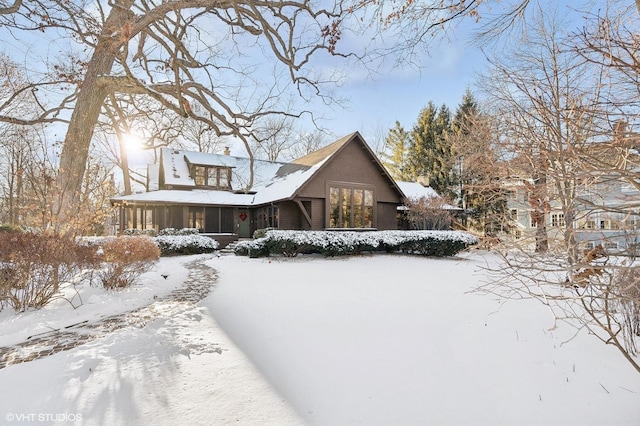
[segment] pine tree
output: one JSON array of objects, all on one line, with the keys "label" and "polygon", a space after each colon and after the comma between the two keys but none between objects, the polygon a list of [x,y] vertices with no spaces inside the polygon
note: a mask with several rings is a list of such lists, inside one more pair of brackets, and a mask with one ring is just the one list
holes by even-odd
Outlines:
[{"label": "pine tree", "polygon": [[434,136],[435,146],[432,164],[430,186],[441,195],[451,199],[455,196],[455,192],[452,187],[454,180],[454,159],[452,145],[448,136],[451,130],[451,113],[448,107],[443,104],[440,108],[436,118]]},{"label": "pine tree", "polygon": [[468,226],[486,234],[498,232],[502,229],[506,203],[505,192],[500,183],[500,177],[504,167],[500,162],[495,147],[495,140],[497,133],[495,129],[495,120],[481,111],[472,93],[468,89],[456,111],[452,126],[451,139],[457,164],[456,169],[459,188],[460,206],[470,213]]},{"label": "pine tree", "polygon": [[470,130],[468,124],[478,113],[478,104],[473,94],[469,88],[467,88],[461,102],[456,110],[456,112],[451,127],[453,132],[465,134],[466,135]]},{"label": "pine tree", "polygon": [[415,179],[426,177],[431,187],[442,196],[448,197],[452,195],[451,187],[452,166],[453,166],[451,145],[447,137],[451,124],[451,113],[445,104],[438,109],[431,100],[428,105],[421,112],[412,132],[412,143],[409,151],[411,176]]},{"label": "pine tree", "polygon": [[435,153],[435,137],[436,125],[435,125],[437,110],[434,104],[430,101],[426,107],[422,109],[419,115],[417,123],[415,124],[411,133],[411,142],[409,150],[409,165],[410,175],[412,179],[417,179],[424,177],[431,179],[431,174],[433,167],[433,157]]},{"label": "pine tree", "polygon": [[380,153],[383,163],[395,180],[406,181],[411,180],[408,161],[408,152],[411,140],[409,134],[397,120],[394,128],[390,129],[385,141],[384,151]]}]

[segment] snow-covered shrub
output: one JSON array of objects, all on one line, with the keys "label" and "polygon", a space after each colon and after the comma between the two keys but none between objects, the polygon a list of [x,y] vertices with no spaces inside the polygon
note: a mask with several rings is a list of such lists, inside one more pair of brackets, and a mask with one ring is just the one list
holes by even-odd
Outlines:
[{"label": "snow-covered shrub", "polygon": [[108,241],[102,246],[104,265],[103,269],[99,271],[98,276],[103,287],[110,289],[122,288],[130,286],[140,275],[148,270],[160,257],[160,250],[151,238],[143,236],[122,236]]},{"label": "snow-covered shrub", "polygon": [[452,256],[471,245],[477,244],[477,238],[470,234],[459,231],[367,231],[363,232],[347,231],[293,231],[269,230],[264,237],[250,241],[238,243],[235,250],[236,255],[265,256],[273,254],[291,257],[303,253],[320,253],[326,256],[346,255],[380,251],[393,252],[398,252],[428,256]]},{"label": "snow-covered shrub", "polygon": [[29,308],[39,308],[44,306],[59,295],[60,286],[67,283],[73,283],[81,278],[82,272],[86,269],[93,269],[99,262],[94,248],[80,245],[69,239],[50,234],[43,234],[27,232],[0,232],[0,310],[7,305],[18,311],[23,311]]},{"label": "snow-covered shrub", "polygon": [[144,229],[144,230],[133,228],[128,228],[123,231],[123,235],[130,236],[144,236],[153,237],[157,235],[157,232],[153,229]]},{"label": "snow-covered shrub", "polygon": [[258,239],[242,241],[238,242],[234,249],[234,253],[239,256],[260,257],[265,257],[270,255],[269,251],[266,245],[268,239],[264,238],[258,238]]},{"label": "snow-covered shrub", "polygon": [[256,229],[253,234],[253,237],[254,239],[263,238],[265,237],[267,232],[274,229],[275,228],[259,228],[261,229]]},{"label": "snow-covered shrub", "polygon": [[174,255],[186,255],[193,254],[210,253],[216,250],[219,246],[217,241],[207,236],[190,234],[176,234],[174,235],[160,235],[154,238],[154,241],[160,249],[163,256]]},{"label": "snow-covered shrub", "polygon": [[184,228],[180,229],[172,228],[164,228],[158,232],[158,236],[178,236],[193,235],[197,235],[199,232],[197,228]]}]

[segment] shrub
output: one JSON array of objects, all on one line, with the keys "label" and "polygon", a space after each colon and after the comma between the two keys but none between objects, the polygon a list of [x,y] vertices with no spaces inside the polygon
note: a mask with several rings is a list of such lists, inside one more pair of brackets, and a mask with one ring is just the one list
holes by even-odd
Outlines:
[{"label": "shrub", "polygon": [[271,230],[273,230],[273,228],[262,228],[260,229],[256,229],[253,234],[253,238],[256,239],[263,238],[265,237],[267,232]]},{"label": "shrub", "polygon": [[154,238],[154,241],[160,249],[163,256],[174,255],[186,255],[193,254],[210,253],[216,250],[219,245],[217,241],[207,236],[189,234],[187,235],[160,235]]},{"label": "shrub", "polygon": [[59,296],[59,289],[62,283],[72,283],[81,278],[84,268],[94,268],[97,263],[95,249],[77,244],[72,240],[51,234],[39,234],[28,232],[0,232],[0,309],[8,305],[17,311],[23,311],[29,308],[40,308],[50,302],[54,297]]},{"label": "shrub", "polygon": [[180,229],[172,228],[164,228],[158,232],[158,236],[179,236],[192,235],[196,235],[199,233],[198,229],[194,228],[184,228]]},{"label": "shrub", "polygon": [[20,227],[16,225],[7,224],[4,224],[0,225],[0,232],[23,232],[23,229]]},{"label": "shrub", "polygon": [[151,238],[143,236],[122,236],[108,241],[102,248],[105,266],[99,273],[99,278],[103,287],[109,289],[116,289],[130,286],[140,275],[151,268],[160,255],[160,250]]},{"label": "shrub", "polygon": [[133,228],[128,228],[123,231],[123,235],[128,236],[142,236],[155,237],[158,233],[153,229],[144,229],[144,230]]},{"label": "shrub", "polygon": [[467,233],[459,231],[369,231],[365,232],[343,231],[279,231],[271,230],[266,232],[265,237],[250,241],[238,243],[235,250],[236,255],[248,255],[253,257],[268,256],[272,254],[292,257],[302,253],[320,253],[326,256],[346,255],[380,251],[395,252],[428,256],[452,256],[469,246],[477,243],[477,238]]}]

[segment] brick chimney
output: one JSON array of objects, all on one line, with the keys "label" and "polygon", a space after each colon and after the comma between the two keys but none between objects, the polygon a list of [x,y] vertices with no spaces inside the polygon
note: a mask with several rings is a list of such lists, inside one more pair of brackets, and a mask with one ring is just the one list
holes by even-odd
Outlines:
[{"label": "brick chimney", "polygon": [[224,155],[230,156],[228,155],[230,155],[230,151],[229,147],[225,147],[224,151]]}]

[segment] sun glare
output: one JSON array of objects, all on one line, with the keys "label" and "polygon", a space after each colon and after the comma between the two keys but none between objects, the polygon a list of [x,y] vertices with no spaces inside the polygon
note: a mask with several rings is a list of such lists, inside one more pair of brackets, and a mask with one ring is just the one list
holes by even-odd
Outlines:
[{"label": "sun glare", "polygon": [[123,134],[124,145],[128,151],[133,152],[142,151],[142,139],[137,135],[129,133]]}]

